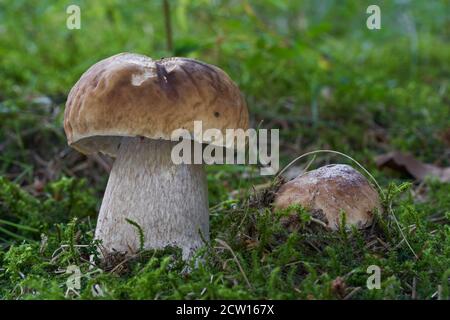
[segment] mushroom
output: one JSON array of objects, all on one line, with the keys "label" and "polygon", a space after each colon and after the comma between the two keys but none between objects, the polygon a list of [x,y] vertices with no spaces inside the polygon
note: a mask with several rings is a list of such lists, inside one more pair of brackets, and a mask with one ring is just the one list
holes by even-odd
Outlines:
[{"label": "mushroom", "polygon": [[214,66],[193,59],[183,58],[164,58],[156,61],[146,56],[129,53],[122,53],[97,62],[85,72],[71,90],[67,100],[64,118],[64,128],[70,146],[85,154],[100,152],[115,157],[100,210],[94,238],[100,239],[107,254],[114,251],[131,254],[139,250],[141,242],[139,233],[131,221],[137,223],[142,230],[145,249],[175,246],[182,249],[184,259],[188,258],[195,249],[203,245],[202,237],[209,240],[209,218],[207,184],[203,164],[174,164],[171,158],[171,150],[178,141],[170,141],[173,131],[182,128],[188,130],[194,143],[207,143],[194,134],[194,121],[201,121],[204,129],[214,128],[223,132],[227,129],[248,129],[248,111],[239,89],[224,71]]},{"label": "mushroom", "polygon": [[376,210],[382,211],[378,193],[369,183],[365,177],[349,165],[339,164],[332,164],[302,174],[281,186],[276,195],[274,203],[274,209],[284,209],[294,204],[299,204],[312,213],[314,217],[322,220],[327,227],[332,230],[338,230],[340,223],[341,213],[345,213],[346,226],[355,226],[360,229],[370,226],[373,221],[373,216]]}]

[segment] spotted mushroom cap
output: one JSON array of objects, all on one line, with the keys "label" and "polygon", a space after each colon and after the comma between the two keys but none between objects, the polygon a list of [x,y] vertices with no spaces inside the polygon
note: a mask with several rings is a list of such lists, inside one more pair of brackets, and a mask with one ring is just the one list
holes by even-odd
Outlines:
[{"label": "spotted mushroom cap", "polygon": [[202,130],[218,129],[225,135],[225,129],[248,129],[248,111],[244,100],[238,88],[225,72],[217,67],[192,59],[175,57],[154,60],[143,55],[128,53],[121,53],[98,62],[88,69],[81,77],[71,90],[67,99],[64,117],[64,127],[69,145],[86,154],[99,151],[114,156],[117,150],[122,137],[140,136],[152,139],[171,140],[171,133],[177,129],[187,129],[198,143],[207,143],[210,141],[198,141],[194,136],[194,121],[202,121]]},{"label": "spotted mushroom cap", "polygon": [[274,203],[274,209],[283,209],[294,204],[299,204],[310,211],[315,216],[322,220],[330,229],[335,230],[339,228],[341,212],[345,212],[347,226],[354,225],[358,228],[364,228],[370,226],[372,223],[375,210],[382,210],[378,193],[369,183],[365,177],[349,165],[337,164],[325,166],[315,170],[310,171],[282,185],[277,194]]}]

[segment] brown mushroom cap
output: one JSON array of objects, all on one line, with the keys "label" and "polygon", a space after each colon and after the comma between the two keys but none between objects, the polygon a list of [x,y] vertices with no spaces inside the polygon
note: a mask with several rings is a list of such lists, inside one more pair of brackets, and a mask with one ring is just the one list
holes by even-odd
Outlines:
[{"label": "brown mushroom cap", "polygon": [[374,210],[381,210],[380,200],[377,191],[372,187],[364,176],[350,166],[341,164],[334,164],[322,167],[318,169],[307,172],[288,182],[281,187],[277,193],[274,204],[274,209],[283,209],[294,204],[299,204],[324,220],[328,227],[333,230],[337,230],[339,227],[341,211],[346,213],[346,225],[354,225],[359,228],[364,228],[372,225]]},{"label": "brown mushroom cap", "polygon": [[183,58],[167,58],[155,60],[142,55],[127,53],[121,53],[96,63],[84,73],[69,93],[64,118],[64,127],[69,145],[84,153],[100,151],[114,156],[122,136],[141,136],[152,139],[161,139],[170,140],[172,132],[177,129],[188,129],[192,136],[194,129],[194,121],[202,121],[203,131],[211,128],[220,129],[225,135],[225,129],[248,129],[248,113],[246,104],[238,88],[224,71],[214,66],[193,59]]}]

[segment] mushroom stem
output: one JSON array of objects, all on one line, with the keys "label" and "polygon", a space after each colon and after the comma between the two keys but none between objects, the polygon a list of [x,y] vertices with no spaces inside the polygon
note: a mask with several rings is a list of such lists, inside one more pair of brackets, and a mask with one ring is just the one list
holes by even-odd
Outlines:
[{"label": "mushroom stem", "polygon": [[140,249],[140,237],[137,228],[126,221],[127,218],[136,222],[142,229],[144,237],[144,248],[149,249],[170,246],[181,247],[183,254],[183,258],[187,259],[195,249],[203,245],[202,237],[209,240],[209,219],[207,185],[205,173],[202,165],[174,164],[171,159],[171,151],[175,142],[160,140],[152,140],[138,137],[134,138],[123,138],[109,178],[100,211],[94,238],[102,240],[103,247],[109,252],[115,251],[133,253]]}]

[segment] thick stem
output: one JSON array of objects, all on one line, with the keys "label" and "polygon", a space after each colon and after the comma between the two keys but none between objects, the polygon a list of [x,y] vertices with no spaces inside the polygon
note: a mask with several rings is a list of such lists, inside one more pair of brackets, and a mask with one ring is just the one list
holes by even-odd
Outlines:
[{"label": "thick stem", "polygon": [[202,165],[174,164],[171,159],[171,150],[174,143],[169,141],[138,138],[124,138],[120,147],[109,178],[100,211],[96,229],[95,238],[102,240],[103,247],[108,251],[115,251],[132,253],[139,250],[140,242],[138,229],[126,221],[127,218],[137,222],[144,232],[144,249],[163,248],[167,246],[174,246],[182,248],[184,259],[188,258],[193,250],[203,245],[202,237],[209,240],[209,219],[206,177]]}]

